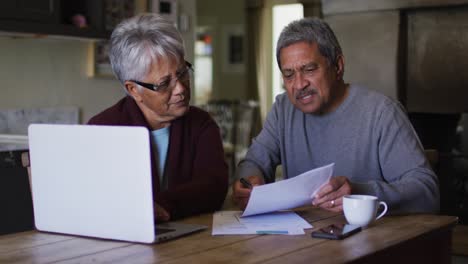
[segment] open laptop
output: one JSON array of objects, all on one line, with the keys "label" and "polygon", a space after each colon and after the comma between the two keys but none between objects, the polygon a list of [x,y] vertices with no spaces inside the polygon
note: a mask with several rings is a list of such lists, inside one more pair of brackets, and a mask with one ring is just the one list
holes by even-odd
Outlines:
[{"label": "open laptop", "polygon": [[36,228],[41,231],[145,243],[156,243],[205,229],[207,226],[169,223],[155,225],[154,215],[149,130],[141,127],[72,125],[33,124],[28,127],[34,215]]}]

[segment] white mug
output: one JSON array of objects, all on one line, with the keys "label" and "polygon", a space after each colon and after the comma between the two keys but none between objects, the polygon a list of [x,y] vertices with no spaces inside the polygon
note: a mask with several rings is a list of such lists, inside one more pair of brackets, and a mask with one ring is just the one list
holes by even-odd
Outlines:
[{"label": "white mug", "polygon": [[[358,225],[362,227],[366,227],[367,226],[374,221],[382,217],[386,213],[388,208],[386,203],[382,201],[379,201],[377,197],[368,195],[345,195],[343,198],[343,208],[345,217],[349,224],[354,225]],[[381,204],[384,208],[383,211],[376,217],[378,209]]]}]

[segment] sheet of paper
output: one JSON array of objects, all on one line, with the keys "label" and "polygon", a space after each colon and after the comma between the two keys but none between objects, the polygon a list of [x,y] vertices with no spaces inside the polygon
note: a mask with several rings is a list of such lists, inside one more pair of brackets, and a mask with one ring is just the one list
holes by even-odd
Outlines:
[{"label": "sheet of paper", "polygon": [[304,229],[313,228],[310,224],[294,212],[278,212],[247,217],[241,217],[242,211],[218,211],[213,214],[213,224],[212,235],[239,235],[262,234],[273,234],[296,235],[300,235],[305,234]]},{"label": "sheet of paper", "polygon": [[313,198],[322,185],[328,182],[333,172],[334,163],[308,171],[295,177],[277,182],[269,184],[254,187],[252,191],[246,208],[242,216],[247,216],[289,209],[312,203]]}]

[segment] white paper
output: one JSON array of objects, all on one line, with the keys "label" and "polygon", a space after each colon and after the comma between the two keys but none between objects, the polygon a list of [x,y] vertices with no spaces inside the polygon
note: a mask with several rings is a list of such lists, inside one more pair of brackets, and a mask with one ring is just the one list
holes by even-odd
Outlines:
[{"label": "white paper", "polygon": [[315,195],[320,188],[329,181],[333,172],[334,163],[308,171],[295,177],[266,185],[255,186],[252,191],[246,208],[242,216],[247,216],[289,209],[311,203]]},{"label": "white paper", "polygon": [[305,234],[304,229],[313,227],[310,224],[294,212],[278,212],[245,217],[241,217],[242,211],[220,211],[213,214],[213,224],[212,235],[239,235],[262,234],[273,234],[296,235],[301,235]]}]

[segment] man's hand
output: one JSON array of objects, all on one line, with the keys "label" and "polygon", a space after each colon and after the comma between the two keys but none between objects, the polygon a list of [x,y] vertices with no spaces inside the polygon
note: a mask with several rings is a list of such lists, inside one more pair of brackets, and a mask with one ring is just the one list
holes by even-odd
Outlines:
[{"label": "man's hand", "polygon": [[[249,188],[244,186],[240,181],[241,180],[238,180],[234,182],[233,187],[233,192],[232,196],[234,203],[238,205],[241,210],[244,210],[248,202],[252,190]],[[263,177],[261,176],[250,176],[245,178],[249,183],[253,186],[263,185],[265,183]]]},{"label": "man's hand", "polygon": [[167,211],[166,209],[165,209],[161,206],[155,203],[154,205],[155,207],[155,218],[156,222],[162,222],[169,221],[170,219],[170,215]]},{"label": "man's hand", "polygon": [[339,176],[335,177],[332,177],[329,182],[322,187],[318,192],[315,197],[312,204],[319,207],[330,211],[337,212],[341,212],[343,209],[342,204],[343,206],[343,196],[346,195],[351,194],[351,185],[347,177],[343,176]]}]

